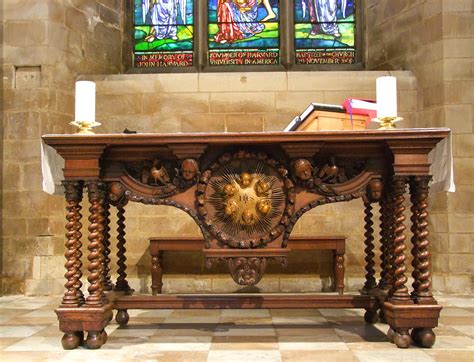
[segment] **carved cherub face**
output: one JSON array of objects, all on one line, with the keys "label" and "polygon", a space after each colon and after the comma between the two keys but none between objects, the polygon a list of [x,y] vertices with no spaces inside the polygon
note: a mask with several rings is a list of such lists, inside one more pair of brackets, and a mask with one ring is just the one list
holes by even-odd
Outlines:
[{"label": "carved cherub face", "polygon": [[189,181],[190,181],[196,177],[198,173],[198,166],[197,162],[193,159],[187,159],[182,162],[181,167],[182,176],[184,180]]},{"label": "carved cherub face", "polygon": [[256,204],[258,211],[264,215],[268,214],[271,208],[271,205],[269,201],[267,200],[261,200]]},{"label": "carved cherub face", "polygon": [[234,186],[230,184],[225,184],[223,188],[223,193],[224,191],[225,195],[229,197],[234,195],[236,192],[237,191]]},{"label": "carved cherub face", "polygon": [[293,172],[296,177],[301,181],[305,181],[309,180],[312,176],[313,172],[313,167],[310,162],[306,159],[297,159],[293,164]]},{"label": "carved cherub face", "polygon": [[245,225],[251,225],[254,221],[255,216],[253,212],[252,211],[247,209],[248,210],[244,210],[241,217],[244,224]]},{"label": "carved cherub face", "polygon": [[225,214],[230,216],[234,215],[237,211],[238,210],[238,206],[236,202],[232,200],[231,200],[227,202],[225,208],[224,207],[224,212]]},{"label": "carved cherub face", "polygon": [[249,173],[245,172],[241,174],[240,179],[242,186],[246,187],[249,186],[252,180],[252,176]]},{"label": "carved cherub face", "polygon": [[255,185],[255,190],[258,196],[261,196],[266,195],[270,187],[269,183],[266,182],[262,180],[259,180]]},{"label": "carved cherub face", "polygon": [[368,187],[368,194],[369,198],[373,201],[379,201],[382,196],[383,188],[383,184],[380,179],[374,179],[369,182]]}]

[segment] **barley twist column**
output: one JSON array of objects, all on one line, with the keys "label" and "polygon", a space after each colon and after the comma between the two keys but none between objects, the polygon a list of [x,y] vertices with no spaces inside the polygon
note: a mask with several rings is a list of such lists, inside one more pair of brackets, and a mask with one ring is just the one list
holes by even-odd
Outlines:
[{"label": "barley twist column", "polygon": [[368,200],[365,204],[365,210],[364,208],[365,216],[364,220],[365,222],[365,249],[365,267],[366,273],[365,277],[366,281],[362,290],[364,293],[368,293],[372,289],[376,287],[375,272],[374,268],[375,264],[374,259],[375,255],[373,251],[374,249],[374,239],[373,232],[374,234],[373,224],[372,217],[373,219],[372,206]]},{"label": "barley twist column", "polygon": [[123,202],[122,203],[117,204],[117,223],[118,227],[117,230],[118,234],[117,238],[118,242],[117,246],[118,248],[117,254],[118,260],[117,259],[118,271],[117,269],[118,276],[115,287],[114,291],[123,291],[129,293],[131,289],[126,278],[127,278],[126,269],[126,250],[125,245],[126,241],[125,236],[125,211]]},{"label": "barley twist column", "polygon": [[65,181],[63,184],[65,188],[66,208],[67,212],[66,217],[67,221],[66,226],[66,250],[65,255],[66,261],[65,265],[66,271],[65,275],[66,281],[65,285],[66,290],[63,297],[61,307],[76,307],[80,306],[82,293],[80,289],[82,285],[79,280],[80,276],[80,262],[78,250],[81,234],[80,230],[82,225],[79,221],[81,217],[79,212],[80,208],[80,203],[82,199],[82,190],[83,186],[82,182],[76,181]]},{"label": "barley twist column", "polygon": [[88,246],[89,254],[88,258],[89,262],[88,269],[89,273],[88,280],[90,284],[88,289],[89,294],[86,300],[86,306],[94,307],[102,305],[106,303],[106,298],[103,289],[102,279],[104,227],[104,196],[103,183],[96,181],[90,181],[86,183],[88,188],[90,206],[89,210],[90,214],[89,219],[90,223],[89,228],[89,244]]},{"label": "barley twist column", "polygon": [[111,291],[114,287],[110,277],[110,260],[109,256],[111,252],[110,249],[110,204],[106,201],[104,207],[105,216],[104,225],[104,239],[103,243],[104,249],[103,253],[104,257],[103,266],[103,276],[102,274],[104,290]]},{"label": "barley twist column", "polygon": [[408,303],[410,299],[406,285],[407,279],[405,275],[406,269],[405,263],[406,259],[405,252],[406,248],[405,241],[406,240],[404,223],[405,219],[404,213],[405,209],[404,204],[405,199],[404,194],[406,186],[406,177],[402,176],[394,176],[394,188],[393,186],[395,204],[394,207],[394,248],[393,255],[394,253],[393,268],[393,278],[394,278],[392,286],[391,299],[394,303]]},{"label": "barley twist column", "polygon": [[390,225],[391,227],[390,218],[390,205],[389,197],[390,197],[387,193],[380,201],[380,239],[381,243],[380,247],[381,255],[380,253],[381,267],[379,285],[378,285],[380,289],[387,290],[389,289],[390,281],[389,282],[390,259]]},{"label": "barley twist column", "polygon": [[[82,234],[80,230],[82,227],[82,223],[79,221],[82,219],[82,215],[80,211],[82,210],[82,207],[79,203],[76,208],[76,222],[78,223],[77,228],[77,235],[76,240],[77,238],[76,257],[76,287],[78,294],[79,301],[81,305],[85,303],[85,298],[82,289],[83,284],[81,280],[82,276],[82,265],[83,267],[82,258],[83,254],[81,250],[82,246],[82,240],[81,242]],[[83,186],[82,184],[81,189],[82,191]]]},{"label": "barley twist column", "polygon": [[431,291],[431,284],[430,280],[431,274],[431,255],[429,251],[429,246],[430,242],[428,238],[428,210],[427,212],[428,204],[427,202],[429,190],[428,184],[431,177],[428,176],[415,177],[413,182],[416,192],[416,197],[414,198],[417,206],[417,214],[415,219],[416,227],[416,246],[417,274],[413,276],[416,280],[416,299],[419,304],[431,304],[435,302]]},{"label": "barley twist column", "polygon": [[416,185],[413,178],[410,178],[409,184],[410,188],[410,195],[411,209],[410,207],[411,215],[410,219],[411,223],[411,227],[410,230],[412,234],[411,241],[412,246],[411,253],[413,258],[412,263],[413,270],[412,272],[413,282],[412,284],[413,290],[411,294],[412,295],[412,299],[416,300],[419,282],[418,279],[419,272],[418,267],[417,253],[418,245],[418,236],[417,238],[418,230],[418,217],[417,192]]}]

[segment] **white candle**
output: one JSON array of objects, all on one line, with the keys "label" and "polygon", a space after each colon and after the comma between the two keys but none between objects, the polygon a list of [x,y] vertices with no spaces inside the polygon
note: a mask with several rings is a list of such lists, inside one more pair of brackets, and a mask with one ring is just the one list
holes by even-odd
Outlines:
[{"label": "white candle", "polygon": [[377,111],[377,118],[381,119],[388,117],[397,117],[397,94],[396,77],[390,76],[385,76],[376,78],[376,89]]},{"label": "white candle", "polygon": [[88,123],[93,124],[95,121],[95,102],[96,84],[91,81],[77,81],[75,85],[75,121],[79,123]]}]

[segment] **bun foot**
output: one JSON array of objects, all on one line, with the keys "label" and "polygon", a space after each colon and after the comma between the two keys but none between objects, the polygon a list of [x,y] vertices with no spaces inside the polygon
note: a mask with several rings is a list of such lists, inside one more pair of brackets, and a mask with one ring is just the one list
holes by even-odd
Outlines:
[{"label": "bun foot", "polygon": [[395,331],[390,327],[388,331],[387,332],[387,338],[390,343],[394,343]]},{"label": "bun foot", "polygon": [[407,330],[402,330],[404,331],[396,331],[394,337],[394,342],[397,347],[400,348],[406,349],[407,348],[411,345],[412,340]]},{"label": "bun foot", "polygon": [[378,322],[378,315],[376,310],[366,310],[364,317],[365,322],[369,324],[374,324]]},{"label": "bun foot", "polygon": [[127,324],[129,320],[129,316],[127,310],[123,309],[119,310],[118,309],[115,319],[118,325],[125,325]]},{"label": "bun foot", "polygon": [[81,343],[82,341],[76,331],[73,333],[65,333],[62,338],[61,342],[62,342],[63,349],[68,350],[76,349]]},{"label": "bun foot", "polygon": [[86,347],[89,349],[98,349],[104,344],[103,339],[102,332],[96,331],[89,331],[88,334],[86,342]]},{"label": "bun foot", "polygon": [[108,338],[108,336],[105,330],[105,329],[101,331],[102,343],[105,344]]},{"label": "bun foot", "polygon": [[421,347],[427,348],[431,348],[434,344],[436,340],[436,337],[432,329],[428,328],[414,328],[411,333],[411,336],[415,344]]}]

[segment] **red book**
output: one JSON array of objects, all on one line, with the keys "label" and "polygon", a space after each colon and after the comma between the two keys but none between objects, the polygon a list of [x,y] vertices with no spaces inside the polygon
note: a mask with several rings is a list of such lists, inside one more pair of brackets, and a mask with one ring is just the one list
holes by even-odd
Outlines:
[{"label": "red book", "polygon": [[377,105],[376,101],[367,99],[347,98],[342,105],[344,108],[346,113],[351,115],[354,114],[361,115],[365,115],[369,117],[369,119],[376,118],[377,110]]}]

